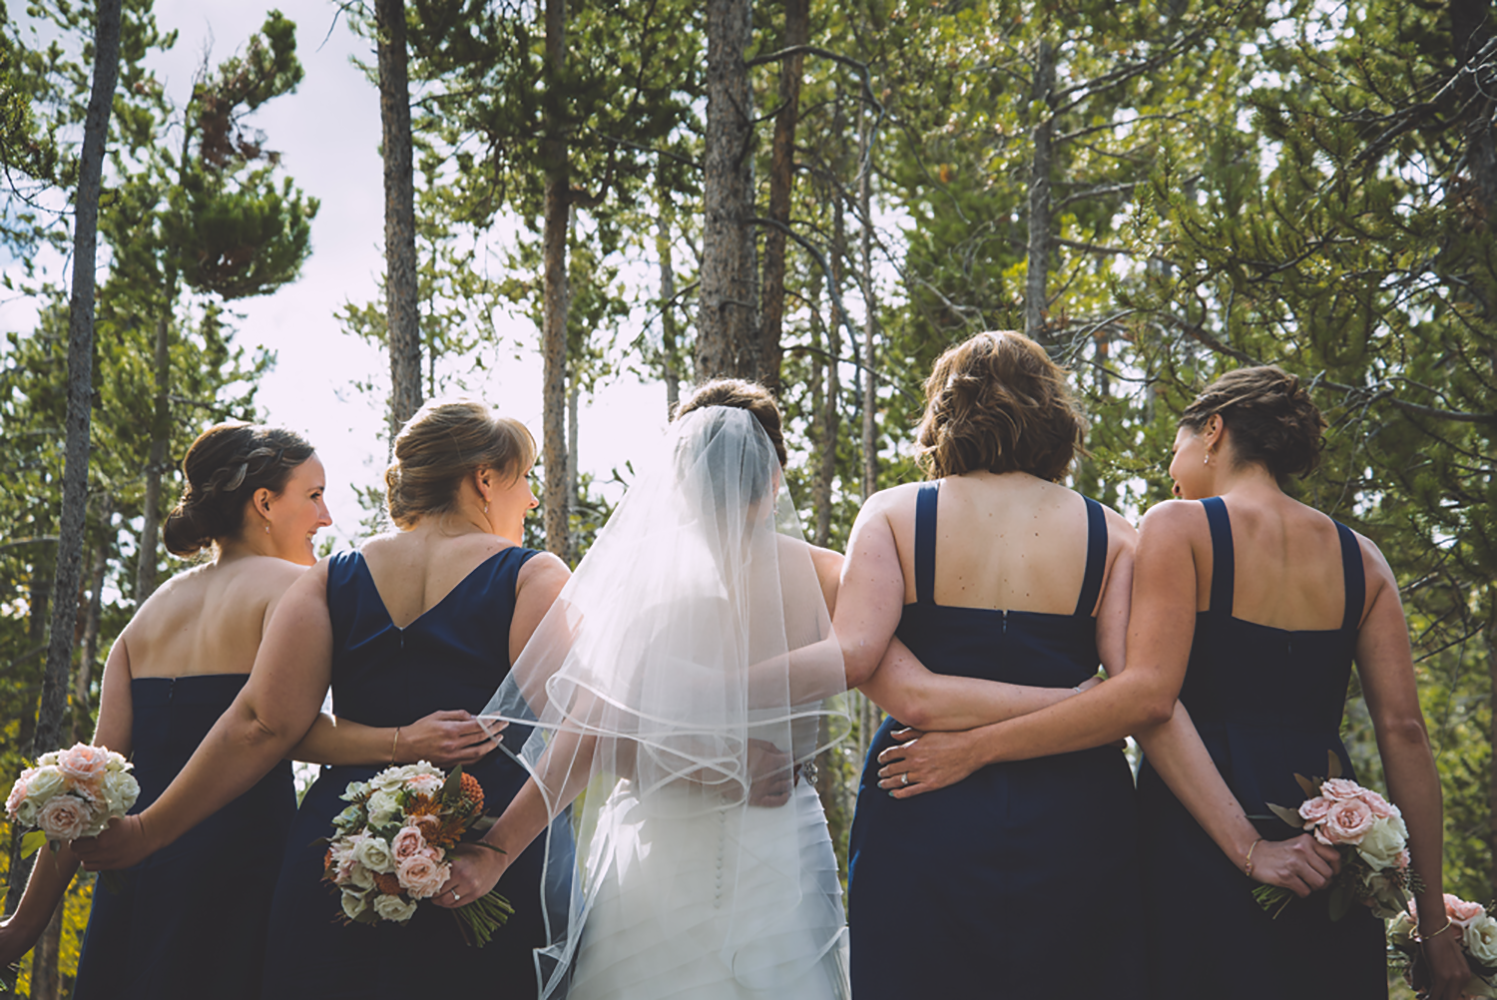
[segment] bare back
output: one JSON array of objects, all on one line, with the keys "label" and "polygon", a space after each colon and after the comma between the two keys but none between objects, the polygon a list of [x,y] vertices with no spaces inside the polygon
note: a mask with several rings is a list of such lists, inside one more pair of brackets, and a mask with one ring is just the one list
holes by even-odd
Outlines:
[{"label": "bare back", "polygon": [[266,624],[279,598],[306,569],[287,560],[266,556],[249,556],[222,563],[207,564],[178,574],[153,594],[127,626],[119,639],[127,649],[130,677],[179,677],[209,674],[248,673],[253,665]]},{"label": "bare back", "polygon": [[[1343,619],[1345,595],[1340,543],[1335,524],[1328,516],[1280,493],[1233,491],[1223,497],[1230,518],[1235,565],[1232,616],[1248,622],[1293,632],[1339,629]],[[1209,608],[1212,576],[1212,551],[1202,512],[1201,544],[1193,545],[1197,566],[1197,610]],[[1364,609],[1357,609],[1358,621]]]},{"label": "bare back", "polygon": [[512,547],[512,543],[496,535],[477,532],[449,535],[423,525],[416,529],[378,536],[364,544],[361,550],[382,602],[393,623],[403,629],[436,606],[476,568],[499,552]]},{"label": "bare back", "polygon": [[[1088,537],[1085,499],[1068,488],[1020,473],[1002,475],[982,474],[948,477],[942,481],[938,501],[934,601],[944,606],[1066,614],[1074,613],[1085,573]],[[914,548],[916,486],[909,486],[888,512],[906,586],[905,603],[916,602]],[[1121,538],[1113,514],[1109,513],[1109,538]],[[1109,572],[1117,546],[1110,545]]]}]

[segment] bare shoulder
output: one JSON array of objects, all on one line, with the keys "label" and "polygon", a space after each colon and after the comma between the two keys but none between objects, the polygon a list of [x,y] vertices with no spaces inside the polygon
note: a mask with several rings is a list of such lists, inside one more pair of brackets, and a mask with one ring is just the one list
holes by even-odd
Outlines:
[{"label": "bare shoulder", "polygon": [[840,575],[841,569],[845,559],[843,554],[832,549],[806,543],[810,551],[812,561],[819,575]]},{"label": "bare shoulder", "polygon": [[1144,514],[1138,529],[1138,535],[1142,537],[1162,533],[1188,532],[1205,529],[1207,525],[1205,510],[1202,504],[1196,501],[1171,499],[1157,504]]},{"label": "bare shoulder", "polygon": [[[527,560],[518,573],[516,579],[516,590],[535,584],[545,587],[553,584],[558,588],[570,578],[571,572],[564,561],[553,553],[541,551]],[[495,551],[502,550],[503,546]]]},{"label": "bare shoulder", "polygon": [[1376,543],[1361,533],[1352,530],[1357,541],[1362,559],[1369,598],[1375,596],[1377,590],[1385,586],[1397,588],[1397,582],[1390,565]]},{"label": "bare shoulder", "polygon": [[1109,506],[1102,505],[1109,537],[1111,544],[1117,544],[1131,548],[1137,537],[1137,530],[1129,520]]}]

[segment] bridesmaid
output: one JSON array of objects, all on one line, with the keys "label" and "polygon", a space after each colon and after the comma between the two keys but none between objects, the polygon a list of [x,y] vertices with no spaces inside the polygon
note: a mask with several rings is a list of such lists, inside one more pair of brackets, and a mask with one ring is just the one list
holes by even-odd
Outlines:
[{"label": "bridesmaid", "polygon": [[1183,414],[1170,468],[1177,497],[1148,511],[1139,531],[1126,671],[1095,690],[1033,715],[962,734],[926,733],[885,755],[885,787],[902,772],[919,784],[940,787],[979,762],[1020,759],[1082,747],[1134,731],[1147,754],[1138,785],[1152,998],[1386,996],[1386,964],[1380,924],[1363,911],[1330,923],[1324,897],[1296,901],[1275,921],[1250,896],[1254,881],[1291,889],[1301,898],[1327,885],[1337,866],[1334,852],[1276,820],[1249,820],[1267,813],[1266,801],[1292,807],[1304,798],[1292,775],[1324,773],[1329,750],[1351,771],[1338,733],[1351,662],[1355,660],[1375,729],[1390,793],[1408,824],[1412,863],[1424,886],[1418,896],[1434,999],[1456,1000],[1469,977],[1457,938],[1443,917],[1440,788],[1417,698],[1407,629],[1392,572],[1374,544],[1285,494],[1282,483],[1315,467],[1325,423],[1297,379],[1272,366],[1237,370],[1212,383]]},{"label": "bridesmaid", "polygon": [[[984,333],[944,353],[926,383],[927,405],[918,438],[930,482],[892,488],[868,499],[853,530],[833,621],[851,682],[878,668],[862,690],[894,712],[872,741],[851,835],[849,881],[852,987],[859,1000],[924,996],[1142,997],[1141,940],[1137,939],[1133,783],[1126,759],[1115,745],[974,769],[970,776],[912,802],[888,796],[926,790],[926,777],[900,768],[880,786],[879,754],[902,740],[907,723],[953,728],[1007,718],[1080,696],[1102,665],[1121,669],[1133,530],[1118,514],[1060,485],[1080,441],[1082,425],[1060,370],[1037,344],[1015,333]],[[961,677],[988,693],[988,708],[975,696],[964,713],[927,704],[918,716],[897,670],[898,650],[878,666],[895,633],[929,671]]]},{"label": "bridesmaid", "polygon": [[[372,726],[403,726],[421,712],[454,705],[472,710],[483,706],[569,576],[559,558],[517,546],[526,513],[537,505],[527,480],[535,445],[523,426],[476,402],[433,402],[422,408],[395,438],[395,462],[386,473],[387,504],[398,531],[370,539],[362,549],[323,560],[296,582],[271,623],[249,682],[169,788],[150,808],[75,846],[89,868],[113,868],[177,841],[218,805],[259,781],[311,726],[330,683],[339,715]],[[321,881],[324,847],[312,841],[329,835],[348,783],[370,779],[379,767],[338,766],[325,769],[303,800],[275,889],[263,995],[272,998],[399,997],[423,996],[437,988],[459,993],[500,989],[518,996],[534,995],[536,976],[532,950],[546,942],[547,907],[567,900],[542,899],[540,851],[515,858],[508,890],[518,912],[486,948],[467,947],[451,914],[423,905],[404,926],[344,924],[338,890]],[[483,785],[488,812],[499,813],[527,778],[523,766],[504,754],[492,754],[466,770]]]},{"label": "bridesmaid", "polygon": [[[182,465],[188,489],[163,526],[165,547],[183,558],[208,547],[212,560],[174,576],[146,601],[113,646],[104,669],[95,742],[132,757],[141,793],[135,809],[144,809],[160,794],[245,683],[268,617],[288,587],[314,562],[313,535],[331,522],[323,500],[324,471],[310,444],[290,431],[238,423],[211,426],[192,444]],[[117,889],[98,883],[79,965],[74,997],[257,997],[272,883],[296,806],[289,762],[282,761],[251,788],[207,819],[193,834],[132,869]],[[40,852],[18,910],[0,929],[0,964],[12,964],[36,943],[78,866],[69,846]],[[351,756],[374,760],[387,751],[393,734],[323,719],[297,755],[313,760]],[[413,751],[445,753],[444,741],[473,744],[454,730],[477,731],[476,724],[452,717],[426,721],[406,740]],[[224,884],[235,884],[233,907],[221,903]]]}]

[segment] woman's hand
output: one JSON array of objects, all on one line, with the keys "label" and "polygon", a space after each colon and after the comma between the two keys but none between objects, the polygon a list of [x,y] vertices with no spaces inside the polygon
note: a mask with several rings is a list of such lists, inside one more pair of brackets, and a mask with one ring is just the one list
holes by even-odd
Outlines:
[{"label": "woman's hand", "polygon": [[499,746],[502,740],[502,731],[509,723],[492,719],[481,722],[468,711],[445,710],[432,713],[408,725],[401,727],[396,742],[396,762],[403,764],[426,761],[444,769],[476,763]]},{"label": "woman's hand", "polygon": [[976,752],[975,739],[970,732],[923,732],[912,729],[896,730],[891,736],[900,743],[883,751],[879,756],[879,787],[888,791],[894,798],[907,798],[958,783],[985,764]]},{"label": "woman's hand", "polygon": [[1314,891],[1325,887],[1339,870],[1340,855],[1335,848],[1322,844],[1308,833],[1282,841],[1260,840],[1252,850],[1252,878],[1265,884],[1287,888],[1302,898]]},{"label": "woman's hand", "polygon": [[128,868],[142,861],[158,848],[151,840],[140,815],[132,814],[114,819],[102,833],[95,837],[78,839],[71,842],[72,850],[87,871],[112,870]]},{"label": "woman's hand", "polygon": [[1472,976],[1467,960],[1461,948],[1461,928],[1454,926],[1421,942],[1424,972],[1430,977],[1428,983],[1423,985],[1430,1000],[1461,1000],[1468,995],[1464,988],[1470,983]]},{"label": "woman's hand", "polygon": [[455,909],[477,900],[492,890],[507,869],[510,859],[508,855],[484,843],[459,844],[452,852],[451,875],[431,901],[442,908]]},{"label": "woman's hand", "polygon": [[749,739],[747,750],[747,762],[750,779],[748,805],[760,807],[778,807],[787,804],[792,793],[795,778],[792,757],[772,743],[761,739]]}]

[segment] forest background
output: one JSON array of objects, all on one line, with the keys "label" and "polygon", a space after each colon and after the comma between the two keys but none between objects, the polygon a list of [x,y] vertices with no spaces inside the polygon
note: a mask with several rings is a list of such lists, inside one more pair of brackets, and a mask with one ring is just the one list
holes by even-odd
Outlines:
[{"label": "forest background", "polygon": [[[159,524],[181,487],[175,466],[200,428],[225,417],[278,419],[258,393],[272,366],[307,362],[266,352],[265,303],[285,300],[308,269],[319,201],[259,127],[270,107],[334,125],[340,107],[303,103],[301,37],[353,39],[381,125],[385,269],[376,287],[339,289],[347,396],[376,414],[374,454],[424,397],[538,382],[544,508],[526,541],[578,561],[632,474],[622,450],[602,468],[578,468],[589,434],[649,432],[694,380],[722,373],[760,378],[777,391],[788,418],[791,488],[811,540],[838,548],[869,492],[917,477],[911,446],[923,375],[943,348],[982,329],[1022,329],[1069,367],[1092,424],[1073,485],[1134,517],[1168,494],[1164,469],[1178,411],[1202,382],[1240,363],[1277,362],[1310,382],[1330,421],[1326,462],[1298,487],[1304,499],[1375,539],[1400,577],[1445,798],[1448,890],[1487,903],[1497,894],[1497,765],[1491,752],[1497,690],[1497,478],[1497,33],[1487,0],[1239,3],[944,0],[388,0],[297,8],[303,31],[275,10],[246,38],[182,38],[160,26],[149,0],[33,0],[0,23],[0,139],[6,296],[31,318],[3,335],[0,382],[0,774],[58,743],[89,736],[102,656],[140,601],[181,563],[160,551]],[[80,301],[64,282],[89,213],[84,122],[110,10],[119,45],[98,195],[98,287]],[[16,985],[33,998],[67,995],[92,889],[80,878]],[[829,754],[817,778],[837,843],[843,846],[860,760],[878,713],[860,702],[852,739]],[[1364,779],[1380,782],[1375,739],[1354,682],[1345,735]],[[378,524],[377,468],[353,475],[363,523],[341,526],[345,543]],[[179,44],[203,55],[191,83],[158,78],[155,59]],[[651,412],[626,419],[587,403],[618,392]],[[9,832],[9,909],[25,867]],[[389,374],[359,365],[388,356]]]}]

